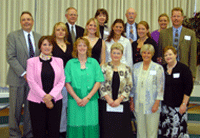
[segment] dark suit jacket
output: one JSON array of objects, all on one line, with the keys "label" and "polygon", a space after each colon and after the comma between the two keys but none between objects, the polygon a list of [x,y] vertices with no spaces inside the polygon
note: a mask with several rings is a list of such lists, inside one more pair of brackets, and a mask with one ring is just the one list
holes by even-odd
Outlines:
[{"label": "dark suit jacket", "polygon": [[[127,22],[124,27],[124,30],[126,34],[127,34],[126,30],[127,24]],[[135,23],[136,25],[136,32],[137,30],[137,23]],[[137,40],[139,37],[137,32],[137,34]],[[126,35],[126,36],[127,36],[128,35]]]},{"label": "dark suit jacket", "polygon": [[[184,27],[182,27],[182,30],[180,35],[179,44],[179,48],[180,62],[189,66],[189,67],[192,72],[194,78],[196,75],[196,71],[197,53],[197,44],[195,32],[191,30]],[[164,47],[169,46],[173,46],[173,30],[171,26],[170,28],[163,30],[160,32],[159,41],[158,46],[159,44],[159,53],[158,51],[159,57],[163,57],[163,51]],[[162,61],[164,62],[164,58]]]},{"label": "dark suit jacket", "polygon": [[[84,32],[84,28],[80,27],[82,26],[75,25],[76,27],[76,40],[80,37],[82,37]],[[68,42],[70,42],[70,45],[71,43],[73,47],[73,44],[71,35],[68,23],[66,23],[66,24],[68,31],[69,35],[68,38]]]},{"label": "dark suit jacket", "polygon": [[[26,84],[25,78],[21,77],[22,73],[26,71],[27,61],[27,60],[29,57],[29,53],[26,45],[26,41],[23,32],[23,30],[22,29],[10,33],[7,37],[7,42],[6,44],[7,48],[6,52],[7,60],[8,64],[10,65],[7,77],[7,84],[11,86],[22,86]],[[36,34],[38,33],[33,32],[35,44],[35,56],[38,56],[40,52],[39,53],[38,46],[38,42],[41,36],[42,35]]]}]

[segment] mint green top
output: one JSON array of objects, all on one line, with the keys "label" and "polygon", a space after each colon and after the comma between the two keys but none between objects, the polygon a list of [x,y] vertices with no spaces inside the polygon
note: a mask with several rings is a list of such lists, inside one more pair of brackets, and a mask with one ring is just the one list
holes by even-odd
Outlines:
[{"label": "mint green top", "polygon": [[[71,83],[70,84],[78,97],[82,99],[88,95],[96,82],[102,82],[104,81],[104,77],[98,62],[97,63],[96,59],[88,57],[86,62],[85,64],[86,68],[85,69],[81,69],[81,66],[79,61],[78,58],[74,58],[68,61],[65,67],[65,75],[66,77],[65,82]],[[97,99],[99,98],[98,93],[94,93],[96,94],[90,99],[92,100]],[[69,93],[68,98],[69,99],[73,99],[73,98]]]}]

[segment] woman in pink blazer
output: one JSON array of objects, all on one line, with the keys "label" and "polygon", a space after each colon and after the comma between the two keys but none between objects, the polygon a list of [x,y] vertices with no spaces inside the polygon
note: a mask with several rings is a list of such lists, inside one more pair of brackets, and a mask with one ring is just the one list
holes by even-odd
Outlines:
[{"label": "woman in pink blazer", "polygon": [[63,63],[62,59],[50,56],[53,50],[52,39],[50,36],[44,36],[40,38],[38,46],[41,52],[39,57],[34,57],[27,60],[27,79],[30,89],[27,100],[29,101],[29,107],[32,126],[34,138],[44,138],[46,137],[51,138],[55,138],[59,137],[59,131],[61,114],[62,104],[62,96],[61,91],[64,85],[65,78],[64,74]]}]

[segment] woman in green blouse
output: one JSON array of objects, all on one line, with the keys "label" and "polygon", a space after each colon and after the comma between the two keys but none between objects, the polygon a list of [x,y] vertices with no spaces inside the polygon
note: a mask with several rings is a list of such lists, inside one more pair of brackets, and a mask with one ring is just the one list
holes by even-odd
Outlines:
[{"label": "woman in green blouse", "polygon": [[99,97],[97,91],[100,86],[100,82],[104,82],[104,77],[98,62],[95,59],[91,58],[91,48],[88,40],[81,37],[74,43],[72,55],[75,58],[69,60],[65,68],[66,83],[66,87],[69,94],[68,97],[68,102],[67,121],[68,119],[67,126],[67,137],[70,138],[98,138],[99,136],[98,110],[98,99]]}]

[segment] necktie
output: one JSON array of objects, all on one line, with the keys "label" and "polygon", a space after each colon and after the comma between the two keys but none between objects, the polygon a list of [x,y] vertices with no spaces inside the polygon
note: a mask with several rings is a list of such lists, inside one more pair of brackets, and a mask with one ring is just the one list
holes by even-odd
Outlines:
[{"label": "necktie", "polygon": [[130,37],[133,41],[134,39],[133,30],[133,26],[131,24],[130,29]]},{"label": "necktie", "polygon": [[33,46],[30,38],[30,34],[28,34],[28,38],[29,48],[29,56],[30,58],[34,57],[34,55]]},{"label": "necktie", "polygon": [[72,25],[71,27],[71,31],[72,41],[74,44],[75,40],[75,33]]},{"label": "necktie", "polygon": [[176,29],[175,34],[174,40],[173,43],[174,48],[177,50],[177,59],[179,62],[179,47],[178,49],[179,45],[179,38],[178,29]]}]

